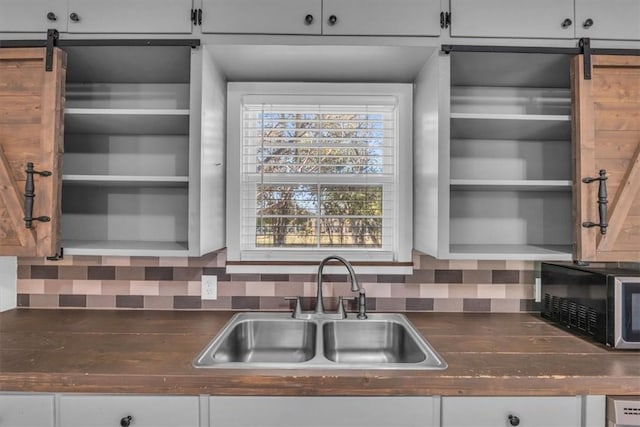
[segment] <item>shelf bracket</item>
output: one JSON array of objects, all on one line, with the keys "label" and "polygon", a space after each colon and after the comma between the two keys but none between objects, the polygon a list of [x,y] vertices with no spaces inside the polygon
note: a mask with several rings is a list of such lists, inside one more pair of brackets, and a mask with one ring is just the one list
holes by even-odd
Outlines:
[{"label": "shelf bracket", "polygon": [[591,53],[592,55],[590,44],[590,38],[580,38],[579,45],[582,51],[583,56],[584,76],[584,80],[591,80]]},{"label": "shelf bracket", "polygon": [[53,59],[54,49],[57,45],[57,43],[59,36],[59,32],[54,29],[48,29],[47,32],[46,48],[45,71],[50,72],[53,70]]}]

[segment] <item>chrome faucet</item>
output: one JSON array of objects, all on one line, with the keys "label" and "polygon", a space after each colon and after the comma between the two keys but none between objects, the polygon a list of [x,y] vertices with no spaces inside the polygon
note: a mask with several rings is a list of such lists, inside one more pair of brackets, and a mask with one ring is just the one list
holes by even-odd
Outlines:
[{"label": "chrome faucet", "polygon": [[366,319],[366,299],[364,290],[357,281],[356,275],[350,263],[345,259],[334,254],[323,259],[319,264],[317,276],[317,296],[315,310],[312,312],[302,312],[300,305],[300,298],[296,297],[288,298],[296,301],[293,317],[299,319],[323,318],[338,319],[346,318],[346,314],[343,304],[343,297],[339,298],[337,310],[335,313],[327,313],[324,308],[322,286],[323,284],[322,275],[325,264],[332,260],[340,261],[348,270],[351,282],[351,292],[360,292],[357,299],[358,311],[357,319]]}]

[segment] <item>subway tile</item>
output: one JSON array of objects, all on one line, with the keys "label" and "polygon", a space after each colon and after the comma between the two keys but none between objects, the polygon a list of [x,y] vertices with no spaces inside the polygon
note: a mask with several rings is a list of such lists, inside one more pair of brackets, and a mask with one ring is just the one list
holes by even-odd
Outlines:
[{"label": "subway tile", "polygon": [[260,308],[260,297],[254,296],[232,296],[232,309],[235,309],[242,310],[240,309],[257,310]]},{"label": "subway tile", "polygon": [[420,284],[420,298],[449,298],[449,284],[438,284],[432,283],[434,284]]},{"label": "subway tile", "polygon": [[490,270],[463,270],[463,283],[469,284],[492,283],[492,275]]},{"label": "subway tile", "polygon": [[223,297],[218,296],[218,299],[214,300],[202,300],[201,305],[202,303],[202,309],[207,310],[232,310],[232,304],[231,297],[227,296]]},{"label": "subway tile", "polygon": [[58,279],[58,266],[48,266],[32,265],[31,268],[31,279]]},{"label": "subway tile", "polygon": [[421,256],[420,265],[421,269],[438,269],[445,270],[449,269],[449,265],[450,265],[448,260],[440,260],[436,259],[431,256],[427,255]]},{"label": "subway tile", "polygon": [[[73,265],[96,266],[100,266],[102,263],[102,256],[73,256],[72,261]],[[66,255],[63,260],[70,261]]]},{"label": "subway tile", "polygon": [[[231,278],[230,281],[237,282],[239,282],[260,281],[260,274],[230,274]],[[287,279],[285,282],[288,281]]]},{"label": "subway tile", "polygon": [[323,274],[323,281],[324,283],[328,283],[345,282],[350,281],[350,279],[347,274]]},{"label": "subway tile", "polygon": [[203,269],[195,267],[174,267],[173,270],[173,280],[184,281],[201,281],[201,277],[203,273]]},{"label": "subway tile", "polygon": [[170,296],[165,296],[146,295],[144,298],[144,308],[151,310],[172,310],[174,307],[174,297]]},{"label": "subway tile", "polygon": [[506,286],[506,290],[505,295],[506,298],[529,299],[534,297],[535,285],[531,284],[520,284],[516,285],[510,285]]},{"label": "subway tile", "polygon": [[[377,305],[378,299],[374,297],[375,298],[368,298],[367,296],[366,303],[366,310],[369,311],[377,311]],[[355,311],[357,306],[357,302],[355,301],[351,301],[352,306],[351,307],[351,311]]]},{"label": "subway tile", "polygon": [[404,275],[388,275],[382,274],[384,275],[378,275],[377,278],[377,282],[380,283],[405,283],[406,281],[406,276]]},{"label": "subway tile", "polygon": [[174,305],[174,309],[202,309],[202,301],[200,297],[196,296],[173,296]]},{"label": "subway tile", "polygon": [[159,281],[159,292],[155,295],[166,296],[188,296],[188,285],[186,281]]},{"label": "subway tile", "polygon": [[117,308],[144,308],[144,296],[140,295],[115,295],[116,305]]},{"label": "subway tile", "polygon": [[111,309],[116,308],[116,300],[115,296],[111,295],[87,295],[87,308],[92,308]]},{"label": "subway tile", "polygon": [[111,266],[89,266],[87,272],[87,278],[90,280],[115,280],[116,278],[115,271],[115,267]]},{"label": "subway tile", "polygon": [[449,284],[449,298],[478,298],[478,290],[477,285],[473,284]]},{"label": "subway tile", "polygon": [[429,269],[425,269],[423,270],[414,270],[412,275],[406,276],[406,283],[435,283],[435,270]]},{"label": "subway tile", "polygon": [[434,312],[463,312],[463,299],[459,298],[434,298]]},{"label": "subway tile", "polygon": [[223,267],[206,267],[202,269],[202,274],[205,275],[213,275],[217,276],[217,280],[220,281],[230,281],[232,276],[226,273],[226,269]]},{"label": "subway tile", "polygon": [[131,257],[125,256],[103,256],[101,262],[102,266],[130,266],[131,264]]},{"label": "subway tile", "polygon": [[246,284],[243,282],[218,282],[218,296],[227,296],[231,297],[236,296],[246,296]]},{"label": "subway tile", "polygon": [[30,295],[28,294],[18,293],[17,296],[17,307],[21,308],[25,308],[30,307]]},{"label": "subway tile", "polygon": [[29,266],[34,265],[44,265],[45,258],[43,257],[17,257],[17,264],[20,265],[25,265]]},{"label": "subway tile", "polygon": [[520,300],[520,311],[523,312],[540,312],[542,308],[542,307],[541,303],[537,303],[534,299],[524,299]]},{"label": "subway tile", "polygon": [[46,293],[45,290],[45,279],[18,279],[16,284],[17,288],[17,292],[23,294],[42,294]]},{"label": "subway tile", "polygon": [[536,271],[528,270],[524,270],[520,272],[520,278],[519,282],[522,284],[535,284],[535,279],[540,276],[539,275]]},{"label": "subway tile", "polygon": [[187,267],[189,266],[188,259],[187,257],[160,257],[159,259],[158,266],[177,267]]},{"label": "subway tile", "polygon": [[[365,288],[367,297],[385,298],[389,298],[391,295],[391,286],[399,286],[398,284],[384,283],[367,283],[362,285]],[[350,292],[349,294],[356,296],[355,293]]]},{"label": "subway tile", "polygon": [[168,281],[173,280],[173,268],[169,267],[145,267],[145,280]]},{"label": "subway tile", "polygon": [[496,299],[501,298],[506,298],[506,286],[508,285],[502,284],[476,284],[477,290],[477,297],[480,298]]},{"label": "subway tile", "polygon": [[391,284],[390,289],[390,297],[395,298],[419,298],[421,289],[420,284],[416,283],[408,283],[406,284]]},{"label": "subway tile", "polygon": [[73,280],[72,283],[73,295],[98,295],[102,294],[102,282],[99,280]]},{"label": "subway tile", "polygon": [[499,299],[491,299],[491,312],[500,313],[515,313],[520,311],[520,299],[512,299],[503,298]]},{"label": "subway tile", "polygon": [[478,263],[478,269],[481,270],[505,270],[506,268],[506,261],[496,260],[479,260]]},{"label": "subway tile", "polygon": [[381,298],[377,300],[377,310],[383,312],[402,312],[406,311],[406,298]]},{"label": "subway tile", "polygon": [[261,274],[260,276],[260,280],[266,282],[280,282],[289,281],[289,275],[285,274]]},{"label": "subway tile", "polygon": [[518,284],[520,281],[520,272],[516,270],[492,270],[492,283]]},{"label": "subway tile", "polygon": [[115,266],[115,280],[145,280],[145,267],[127,267]]},{"label": "subway tile", "polygon": [[463,275],[462,270],[435,270],[435,283],[463,283]]},{"label": "subway tile", "polygon": [[131,288],[131,281],[115,280],[113,281],[102,281],[102,295],[129,295]]},{"label": "subway tile", "polygon": [[130,261],[130,265],[132,266],[151,267],[159,266],[159,257],[131,257]]},{"label": "subway tile", "polygon": [[505,263],[505,269],[510,270],[535,270],[536,268],[536,262],[534,261],[524,261],[510,260],[506,260]]},{"label": "subway tile", "polygon": [[289,305],[289,301],[284,300],[283,298],[270,296],[266,296],[264,297],[260,297],[260,310],[271,310],[288,311],[290,310]]},{"label": "subway tile", "polygon": [[59,308],[59,296],[50,294],[43,294],[41,295],[30,295],[30,308]]},{"label": "subway tile", "polygon": [[62,294],[58,296],[59,301],[58,303],[59,307],[67,307],[72,308],[70,307],[84,308],[87,306],[86,295],[70,295]]},{"label": "subway tile", "polygon": [[406,298],[406,311],[433,311],[434,307],[434,298]]},{"label": "subway tile", "polygon": [[53,294],[57,295],[62,294],[73,294],[73,280],[45,280],[44,287],[44,294]]},{"label": "subway tile", "polygon": [[201,281],[187,281],[187,295],[190,296],[199,296],[201,295],[202,285]]},{"label": "subway tile", "polygon": [[271,297],[275,296],[275,283],[271,282],[247,282],[245,285],[245,296],[252,296]]},{"label": "subway tile", "polygon": [[491,300],[486,298],[463,298],[463,312],[491,312]]},{"label": "subway tile", "polygon": [[88,266],[63,266],[59,268],[58,277],[59,279],[80,280],[88,280]]},{"label": "subway tile", "polygon": [[140,281],[131,281],[130,283],[129,294],[134,295],[150,296],[154,296],[161,295],[161,287],[159,281],[146,281],[142,280]]},{"label": "subway tile", "polygon": [[304,288],[302,283],[277,282],[275,285],[275,296],[282,298],[286,296],[302,296],[303,294]]},{"label": "subway tile", "polygon": [[31,267],[30,265],[26,265],[18,264],[17,269],[17,279],[30,279],[31,277]]},{"label": "subway tile", "polygon": [[[289,281],[294,282],[314,282],[318,279],[316,274],[292,274],[290,275],[289,276]],[[360,277],[359,275],[358,278]]]},{"label": "subway tile", "polygon": [[477,270],[478,268],[478,261],[476,260],[450,260],[449,263],[449,269],[454,270]]}]

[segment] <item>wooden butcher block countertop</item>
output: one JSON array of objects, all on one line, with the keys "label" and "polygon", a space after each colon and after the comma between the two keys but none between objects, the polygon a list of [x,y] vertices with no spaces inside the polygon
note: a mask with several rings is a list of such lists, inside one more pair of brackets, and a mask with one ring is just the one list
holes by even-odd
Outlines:
[{"label": "wooden butcher block countertop", "polygon": [[237,395],[523,395],[640,394],[640,351],[615,351],[573,335],[533,314],[407,313],[408,317],[448,364],[448,369],[440,371],[386,370],[257,370],[195,369],[191,364],[194,358],[233,315],[228,312],[53,310],[19,309],[0,314],[0,391]]}]

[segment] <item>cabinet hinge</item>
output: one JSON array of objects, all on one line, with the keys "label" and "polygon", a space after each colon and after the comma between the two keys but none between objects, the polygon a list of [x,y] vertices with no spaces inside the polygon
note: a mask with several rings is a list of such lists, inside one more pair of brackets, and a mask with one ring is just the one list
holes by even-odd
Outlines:
[{"label": "cabinet hinge", "polygon": [[191,9],[191,22],[192,22],[194,26],[202,25],[202,20],[203,12],[201,8],[197,9]]},{"label": "cabinet hinge", "polygon": [[48,29],[47,32],[46,48],[45,67],[45,71],[50,72],[53,70],[53,65],[54,49],[57,45],[59,34],[57,30],[53,29]]},{"label": "cabinet hinge", "polygon": [[440,14],[440,26],[442,29],[446,29],[450,26],[451,22],[451,16],[450,12],[446,12],[442,11]]}]

